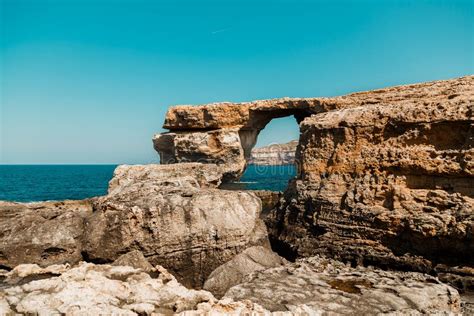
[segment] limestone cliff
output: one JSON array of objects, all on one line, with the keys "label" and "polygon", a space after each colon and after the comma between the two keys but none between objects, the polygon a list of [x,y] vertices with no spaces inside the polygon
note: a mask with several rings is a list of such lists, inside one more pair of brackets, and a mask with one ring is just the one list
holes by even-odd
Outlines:
[{"label": "limestone cliff", "polygon": [[[389,108],[400,113],[399,109],[407,105],[416,108],[422,108],[428,105],[436,107],[436,104],[455,106],[461,103],[468,103],[472,90],[473,75],[456,79],[400,86],[371,91],[354,93],[344,96],[329,98],[283,98],[240,103],[223,102],[197,106],[189,106],[185,105],[170,107],[166,115],[164,126],[169,132],[155,135],[153,139],[154,146],[160,155],[162,164],[185,162],[193,162],[212,163],[220,165],[225,169],[224,180],[235,180],[241,176],[260,132],[272,119],[287,116],[294,116],[297,122],[301,123],[304,119],[321,113],[330,112],[338,113],[337,110],[354,108],[359,109],[372,105]],[[429,112],[423,115],[429,116]]]},{"label": "limestone cliff", "polygon": [[299,141],[295,140],[290,142],[282,144],[273,144],[271,145],[253,149],[250,156],[248,160],[248,164],[265,165],[287,165],[295,163],[295,151]]},{"label": "limestone cliff", "polygon": [[[435,273],[442,266],[447,268],[448,273],[457,266],[473,267],[474,261],[474,76],[469,76],[456,79],[393,87],[332,98],[284,99],[265,100],[246,103],[219,103],[193,107],[181,106],[169,108],[164,125],[171,132],[154,136],[155,147],[163,157],[181,161],[193,160],[218,163],[226,169],[224,181],[240,177],[259,133],[272,118],[294,115],[300,125],[300,136],[296,157],[299,173],[267,221],[274,248],[289,258],[322,254],[356,263]],[[459,281],[462,287],[472,287],[473,274]]]},{"label": "limestone cliff", "polygon": [[[274,245],[291,256],[327,255],[355,263],[434,273],[440,265],[474,267],[474,76],[459,79],[422,85],[403,86],[365,94],[365,105],[313,115],[300,123],[301,135],[297,157],[300,162],[298,176],[285,194],[285,201],[276,208],[268,221]],[[472,288],[472,269],[465,269],[471,273],[459,287]],[[392,98],[386,99],[388,90]]]}]

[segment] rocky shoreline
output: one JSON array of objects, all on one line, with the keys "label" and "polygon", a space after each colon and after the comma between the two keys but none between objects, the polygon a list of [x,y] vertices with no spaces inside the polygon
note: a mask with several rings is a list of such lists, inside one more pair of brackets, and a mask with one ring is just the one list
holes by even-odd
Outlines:
[{"label": "rocky shoreline", "polygon": [[[277,99],[235,104],[222,103],[199,106],[178,106],[169,108],[164,126],[169,132],[153,136],[153,143],[161,157],[161,165],[121,165],[115,170],[107,195],[86,200],[30,203],[0,202],[0,314],[112,314],[137,315],[180,314],[184,315],[257,313],[265,315],[362,314],[470,314],[474,310],[470,294],[474,289],[474,76],[457,79],[394,87],[333,98]],[[221,185],[239,178],[245,170],[258,134],[272,118],[294,115],[301,128],[296,154],[298,174],[283,194],[254,191],[224,190]]]}]

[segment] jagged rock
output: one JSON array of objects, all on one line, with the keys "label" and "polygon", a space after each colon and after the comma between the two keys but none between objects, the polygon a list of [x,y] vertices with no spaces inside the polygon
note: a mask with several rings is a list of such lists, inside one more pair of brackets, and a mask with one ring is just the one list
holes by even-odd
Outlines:
[{"label": "jagged rock", "polygon": [[104,314],[129,315],[153,315],[160,314],[199,315],[205,314],[218,315],[258,314],[263,315],[319,315],[324,313],[373,315],[383,313],[398,314],[443,314],[458,313],[460,309],[459,296],[456,290],[441,283],[431,276],[415,273],[392,272],[362,268],[352,268],[336,261],[314,257],[280,267],[272,268],[250,274],[244,283],[231,288],[223,299],[218,300],[208,291],[187,289],[161,266],[156,266],[152,275],[129,266],[98,265],[84,262],[75,267],[60,265],[44,268],[34,265],[21,265],[7,273],[8,284],[0,282],[0,314],[14,313],[48,315],[52,314],[79,315]]},{"label": "jagged rock", "polygon": [[247,248],[247,249],[233,258],[229,261],[215,269],[209,276],[204,285],[203,289],[208,290],[218,297],[222,297],[229,288],[242,282],[245,276],[253,272],[267,269],[267,268],[279,266],[285,263],[287,261],[269,249],[259,246]]},{"label": "jagged rock", "polygon": [[58,276],[70,269],[70,264],[61,264],[48,266],[43,268],[36,264],[22,264],[17,266],[13,269],[3,274],[3,282],[7,285],[23,284],[31,281],[44,279],[49,278],[54,276]]},{"label": "jagged rock", "polygon": [[[178,314],[184,316],[199,315],[273,315],[273,314],[259,305],[248,300],[245,300],[236,302],[231,299],[225,299],[217,302],[211,303],[204,302],[197,305],[196,310],[190,310],[184,311]],[[291,316],[287,313],[280,314],[279,312],[278,316]]]},{"label": "jagged rock", "polygon": [[[131,183],[114,189],[106,196],[98,198],[94,204],[94,212],[87,220],[83,254],[87,260],[95,262],[112,262],[122,254],[134,250],[140,250],[152,265],[160,264],[176,275],[181,282],[188,286],[200,287],[208,275],[217,267],[248,247],[254,245],[268,245],[267,233],[264,223],[260,218],[261,200],[250,192],[230,191],[208,188],[187,187],[166,185],[151,178],[137,178]],[[178,170],[181,164],[176,164]]]},{"label": "jagged rock", "polygon": [[[442,264],[440,264],[435,267],[435,271],[439,279],[444,282],[452,285],[459,290],[471,293],[474,293],[474,267],[452,267]],[[474,305],[474,299],[472,303]]]},{"label": "jagged rock", "polygon": [[[250,301],[246,300],[236,302],[231,299],[218,300],[210,293],[206,291],[190,290],[178,283],[176,279],[161,266],[153,267],[153,277],[139,269],[126,266],[97,265],[83,262],[72,268],[66,265],[50,267],[43,269],[36,265],[21,265],[8,273],[10,284],[0,284],[0,315],[6,315],[19,313],[45,315],[57,314],[72,315],[149,315],[201,315],[205,314],[218,315],[238,315],[256,313],[260,315],[272,315],[269,311]],[[52,272],[55,274],[46,274],[45,271]],[[289,315],[287,312],[279,315]]]},{"label": "jagged rock", "polygon": [[343,315],[368,315],[391,314],[401,315],[428,314],[447,314],[460,312],[460,298],[458,292],[453,288],[440,282],[435,278],[431,276],[413,272],[393,272],[360,267],[354,268],[334,260],[317,257],[311,257],[283,266],[256,272],[250,275],[245,282],[229,289],[224,297],[239,300],[245,299],[256,302],[271,311],[284,311],[301,312],[317,314],[323,313]]},{"label": "jagged rock", "polygon": [[44,266],[62,263],[76,263],[82,260],[81,250],[82,246],[82,237],[84,230],[84,219],[92,213],[91,199],[82,201],[41,202],[35,203],[24,203],[0,202],[0,266],[11,268],[22,263],[34,263]]},{"label": "jagged rock", "polygon": [[119,266],[130,266],[137,269],[140,269],[146,272],[151,272],[153,269],[153,267],[147,260],[144,256],[142,252],[137,250],[134,250],[122,255],[114,261],[112,265]]},{"label": "jagged rock", "polygon": [[276,207],[277,204],[282,196],[282,192],[277,191],[261,190],[250,190],[254,193],[261,199],[262,203],[262,217],[265,217],[272,209]]},{"label": "jagged rock", "polygon": [[286,165],[295,164],[295,152],[299,141],[295,140],[290,142],[282,144],[271,144],[271,145],[258,148],[254,148],[251,152],[251,156],[248,160],[248,164],[263,165]]},{"label": "jagged rock", "polygon": [[167,133],[155,135],[153,139],[154,147],[160,154],[160,162],[163,164],[171,164],[183,162],[197,162],[211,164],[216,164],[220,166],[225,178],[233,179],[234,175],[239,175],[243,173],[245,168],[246,163],[243,149],[240,143],[240,137],[237,129],[220,129],[222,130],[196,132],[192,133]]},{"label": "jagged rock", "polygon": [[[10,286],[0,291],[0,315],[12,310],[19,313],[44,315],[59,314],[75,315],[110,314],[130,315],[158,313],[171,313],[195,309],[199,303],[207,302],[212,303],[216,301],[210,292],[203,291],[189,290],[177,282],[175,278],[160,267],[156,267],[158,278],[153,278],[142,270],[126,266],[96,265],[89,263],[82,263],[78,266],[64,271],[58,276],[52,276],[45,278],[42,272],[39,279],[37,273],[42,271],[39,267],[18,267],[9,274],[18,274],[16,270],[23,269],[23,275],[30,280],[23,279],[18,281],[16,286]],[[24,273],[30,269],[29,273]]]},{"label": "jagged rock", "polygon": [[[474,76],[423,85],[404,86],[365,93],[367,105],[318,114],[306,119],[300,124],[301,136],[297,158],[300,162],[299,174],[285,194],[284,202],[277,207],[268,220],[271,236],[276,247],[290,257],[323,254],[357,263],[433,273],[437,264],[473,267],[474,263],[474,94]],[[387,91],[398,92],[398,100],[392,104],[386,99]]]}]

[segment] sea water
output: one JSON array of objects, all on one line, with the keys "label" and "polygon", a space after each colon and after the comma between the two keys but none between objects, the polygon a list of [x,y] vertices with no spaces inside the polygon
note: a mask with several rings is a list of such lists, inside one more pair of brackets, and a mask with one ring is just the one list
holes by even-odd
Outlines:
[{"label": "sea water", "polygon": [[[83,199],[106,194],[108,185],[116,165],[0,165],[0,200],[24,202],[75,199]],[[239,182],[234,184],[236,189],[268,190],[281,191],[285,189],[289,180],[295,176],[296,172],[295,167],[291,165],[279,166],[264,166],[250,165]]]}]

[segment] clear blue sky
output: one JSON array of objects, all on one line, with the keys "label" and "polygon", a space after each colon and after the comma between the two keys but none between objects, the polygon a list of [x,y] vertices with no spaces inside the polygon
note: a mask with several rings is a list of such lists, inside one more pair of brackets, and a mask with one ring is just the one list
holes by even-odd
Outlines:
[{"label": "clear blue sky", "polygon": [[[0,63],[1,90],[0,107],[0,163],[142,163],[158,161],[150,140],[154,133],[163,131],[161,127],[167,107],[176,104],[197,104],[218,101],[241,101],[288,96],[293,97],[330,96],[393,85],[450,78],[474,73],[474,24],[473,1],[257,1],[125,1],[99,0],[91,1],[0,0]],[[271,125],[259,141],[260,145],[275,141],[286,141],[297,137],[297,129],[292,117]]]}]

